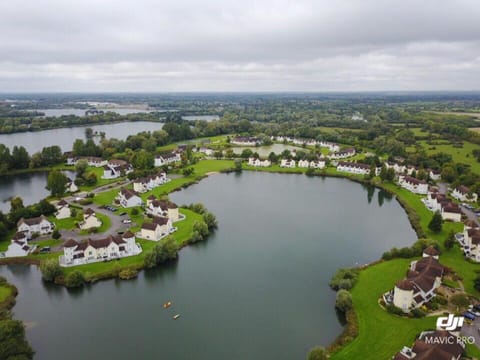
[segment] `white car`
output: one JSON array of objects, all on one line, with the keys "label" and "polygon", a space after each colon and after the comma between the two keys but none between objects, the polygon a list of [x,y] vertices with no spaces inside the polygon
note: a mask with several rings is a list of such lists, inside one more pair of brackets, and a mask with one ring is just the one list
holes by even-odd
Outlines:
[{"label": "white car", "polygon": [[123,225],[124,224],[128,224],[132,223],[132,220],[130,219],[126,219],[122,220]]},{"label": "white car", "polygon": [[469,305],[468,310],[470,312],[476,316],[478,317],[480,316],[480,312],[476,311],[478,310],[473,309],[473,305]]}]

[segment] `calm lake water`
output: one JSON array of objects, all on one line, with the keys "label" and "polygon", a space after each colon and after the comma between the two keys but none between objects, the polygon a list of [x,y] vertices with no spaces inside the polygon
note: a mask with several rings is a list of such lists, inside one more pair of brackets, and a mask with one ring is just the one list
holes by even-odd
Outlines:
[{"label": "calm lake water", "polygon": [[[24,205],[29,205],[39,201],[49,195],[49,191],[45,187],[47,183],[48,172],[36,172],[35,173],[21,174],[13,176],[4,176],[0,177],[0,211],[7,213],[10,209],[10,200],[12,197],[19,196],[23,198]],[[64,171],[64,174],[71,179],[75,179],[75,172],[71,171]]]},{"label": "calm lake water", "polygon": [[[45,113],[45,117],[58,117],[68,115],[85,116],[86,109],[65,108],[63,109],[38,109],[37,111]],[[139,108],[110,108],[108,109],[98,109],[107,112],[113,112],[122,115],[126,115],[134,113],[148,113],[153,111]]]},{"label": "calm lake water", "polygon": [[[243,360],[247,359],[280,360],[304,359],[309,348],[315,345],[326,345],[340,333],[342,328],[334,310],[335,293],[328,288],[328,281],[337,268],[377,260],[386,249],[412,244],[416,236],[399,204],[382,192],[342,179],[245,172],[241,174],[215,175],[181,192],[172,194],[172,200],[180,204],[202,202],[218,217],[219,229],[207,242],[182,249],[178,263],[153,271],[142,272],[137,279],[130,281],[105,281],[74,292],[58,287],[43,285],[36,267],[25,266],[0,267],[0,275],[5,276],[19,288],[19,294],[14,311],[15,317],[28,323],[27,337],[37,352],[36,359],[152,359]],[[169,299],[174,305],[166,311],[161,304]],[[182,315],[176,322],[170,319],[176,312]]]},{"label": "calm lake water", "polygon": [[188,116],[183,116],[181,117],[185,120],[195,120],[212,121],[219,120],[219,116],[217,115],[190,115]]},{"label": "calm lake water", "polygon": [[145,131],[152,131],[159,130],[163,127],[162,123],[149,122],[145,121],[127,122],[108,124],[85,126],[47,130],[36,132],[28,132],[9,134],[0,134],[0,142],[8,147],[12,148],[16,145],[21,145],[25,147],[30,154],[39,151],[44,147],[54,144],[60,146],[64,152],[71,150],[75,139],[81,139],[85,140],[85,128],[90,127],[95,131],[101,132],[105,132],[107,138],[115,138],[123,140],[130,135]]}]

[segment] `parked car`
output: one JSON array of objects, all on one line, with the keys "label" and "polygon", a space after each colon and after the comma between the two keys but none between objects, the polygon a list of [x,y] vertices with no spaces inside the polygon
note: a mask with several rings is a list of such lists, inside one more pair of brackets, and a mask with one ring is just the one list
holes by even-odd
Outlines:
[{"label": "parked car", "polygon": [[468,311],[467,311],[462,314],[465,318],[473,321],[476,318],[474,314]]},{"label": "parked car", "polygon": [[479,309],[477,309],[472,305],[471,304],[468,308],[468,311],[475,315],[476,317],[480,316],[480,311],[477,310]]},{"label": "parked car", "polygon": [[122,222],[124,224],[128,224],[132,223],[132,220],[127,218],[128,219],[123,219]]}]

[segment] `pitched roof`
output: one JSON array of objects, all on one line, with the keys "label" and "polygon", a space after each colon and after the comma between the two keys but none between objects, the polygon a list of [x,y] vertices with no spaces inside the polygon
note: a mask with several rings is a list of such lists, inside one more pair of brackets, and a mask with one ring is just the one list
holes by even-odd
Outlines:
[{"label": "pitched roof", "polygon": [[152,218],[153,223],[160,225],[166,225],[168,223],[169,219],[166,217],[158,216],[156,216]]},{"label": "pitched roof", "polygon": [[456,187],[457,192],[458,192],[464,195],[468,194],[470,191],[470,189],[466,186],[462,185],[460,185]]},{"label": "pitched roof", "polygon": [[414,289],[414,284],[410,281],[407,279],[403,279],[405,280],[401,280],[396,283],[396,287],[402,290],[404,290],[409,291]]},{"label": "pitched roof", "polygon": [[79,243],[73,239],[71,239],[67,240],[64,244],[64,247],[69,248],[77,246]]},{"label": "pitched roof", "polygon": [[120,192],[127,200],[134,196],[138,196],[136,192],[132,190],[124,188],[121,188]]},{"label": "pitched roof", "polygon": [[47,220],[48,221],[46,217],[43,215],[42,215],[38,217],[30,218],[26,219],[22,218],[18,221],[17,226],[21,225],[23,223],[27,224],[29,226],[36,225],[40,224],[43,220]]},{"label": "pitched roof", "polygon": [[429,246],[425,249],[424,249],[423,253],[428,255],[431,256],[437,256],[439,255],[439,251],[434,247],[433,246]]},{"label": "pitched roof", "polygon": [[122,236],[123,239],[126,239],[131,238],[135,236],[130,230],[127,230]]}]

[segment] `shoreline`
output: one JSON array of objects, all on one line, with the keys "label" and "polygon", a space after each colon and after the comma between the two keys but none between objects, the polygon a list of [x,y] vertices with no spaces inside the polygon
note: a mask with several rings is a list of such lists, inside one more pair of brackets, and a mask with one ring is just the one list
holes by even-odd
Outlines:
[{"label": "shoreline", "polygon": [[[385,191],[393,196],[404,210],[411,226],[417,236],[417,240],[425,236],[420,224],[415,222],[415,218],[420,216],[404,200],[391,189],[380,183],[373,182],[354,175],[344,174],[334,174],[325,172],[312,174],[311,177],[321,177],[340,178],[355,182],[359,184],[372,186],[380,190]],[[342,331],[331,343],[326,347],[335,353],[341,350],[344,346],[352,342],[359,335],[358,322],[358,313],[356,309],[351,309],[346,316],[347,321]],[[171,190],[169,194],[189,187],[198,183],[205,178],[216,174],[235,172],[235,169],[230,168],[219,171],[212,171],[191,179],[191,180]],[[5,259],[0,259],[0,265],[16,264],[35,265],[39,266],[41,260],[33,259],[10,258],[9,260]],[[104,273],[100,273],[91,279],[84,281],[89,285],[98,281],[113,279],[118,277],[118,271],[109,271]],[[270,171],[263,169],[242,169],[242,171],[248,171],[281,174],[291,174],[308,176],[301,170],[295,171],[280,171]],[[367,264],[356,267],[362,270],[379,263],[385,262],[380,258]],[[120,270],[131,269],[138,271],[144,270],[146,267],[142,265],[121,267]],[[180,245],[179,250],[191,244],[191,239],[187,239]],[[55,282],[56,285],[66,286],[64,282]]]}]

